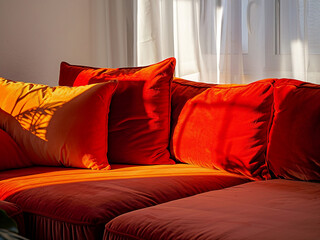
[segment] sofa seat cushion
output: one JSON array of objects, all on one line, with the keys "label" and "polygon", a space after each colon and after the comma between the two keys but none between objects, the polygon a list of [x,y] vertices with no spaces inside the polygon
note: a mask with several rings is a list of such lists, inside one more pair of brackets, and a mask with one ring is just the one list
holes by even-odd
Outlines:
[{"label": "sofa seat cushion", "polygon": [[221,190],[212,191],[148,208],[131,212],[118,217],[109,222],[106,226],[104,239],[154,239],[175,239],[198,239],[226,239],[230,240],[249,239],[266,239],[270,240],[281,239],[320,239],[320,184],[316,183],[284,180],[275,180],[259,181],[244,184]]},{"label": "sofa seat cushion", "polygon": [[101,171],[97,170],[51,167],[36,167],[5,171],[0,173],[0,199],[19,204],[25,213],[27,221],[26,222],[27,236],[32,239],[102,239],[105,224],[118,215],[134,210],[212,190],[224,188],[249,181],[247,178],[232,174],[198,167],[185,164],[176,165],[122,166],[112,165],[112,171]]},{"label": "sofa seat cushion", "polygon": [[0,210],[4,210],[6,214],[16,222],[18,229],[20,234],[24,234],[24,222],[23,213],[20,207],[17,205],[16,204],[5,201],[0,201]]}]

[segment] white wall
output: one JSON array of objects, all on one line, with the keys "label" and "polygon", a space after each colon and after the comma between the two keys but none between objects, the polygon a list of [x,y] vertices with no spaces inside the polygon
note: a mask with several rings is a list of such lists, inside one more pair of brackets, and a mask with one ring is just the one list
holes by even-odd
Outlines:
[{"label": "white wall", "polygon": [[16,81],[20,81],[47,84],[53,86],[58,85],[59,69],[60,61],[66,61],[73,64],[94,65],[92,53],[93,40],[91,32],[96,30],[91,27],[91,18],[92,12],[90,8],[90,0],[0,0],[0,76]]}]

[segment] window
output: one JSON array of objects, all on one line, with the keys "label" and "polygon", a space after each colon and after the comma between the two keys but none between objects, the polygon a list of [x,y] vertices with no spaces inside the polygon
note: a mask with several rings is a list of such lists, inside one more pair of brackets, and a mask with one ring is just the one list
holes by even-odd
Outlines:
[{"label": "window", "polygon": [[177,57],[176,75],[187,79],[219,83],[248,83],[259,79],[272,77],[279,78],[284,77],[319,82],[320,76],[320,33],[318,29],[320,25],[320,0],[224,0],[166,0],[154,1],[142,0],[137,2],[145,9],[138,12],[138,16],[143,15],[143,27],[138,27],[139,35],[144,37],[139,43],[138,52],[142,55],[138,59],[149,60],[143,64],[162,59],[167,56],[173,56]]},{"label": "window", "polygon": [[[305,38],[308,42],[308,50],[310,54],[320,54],[320,33],[319,29],[320,23],[320,1],[316,0],[311,0],[307,1],[299,0],[297,5],[293,5],[292,1],[278,0],[276,2],[278,16],[276,16],[279,22],[277,23],[279,26],[277,35],[279,44],[278,54],[290,54],[292,50],[294,42],[290,44],[290,39],[294,38],[298,39]],[[296,22],[298,27],[294,29],[289,26]],[[286,10],[288,9],[292,10],[289,12]]]},{"label": "window", "polygon": [[244,55],[244,73],[250,75],[253,65],[258,67],[265,66],[261,70],[267,73],[267,76],[274,77],[290,77],[305,80],[307,79],[305,74],[308,72],[314,75],[313,79],[318,78],[320,69],[320,33],[319,29],[320,23],[320,1],[316,0],[300,0],[296,1],[288,0],[270,0],[266,1],[242,0],[242,47]]}]

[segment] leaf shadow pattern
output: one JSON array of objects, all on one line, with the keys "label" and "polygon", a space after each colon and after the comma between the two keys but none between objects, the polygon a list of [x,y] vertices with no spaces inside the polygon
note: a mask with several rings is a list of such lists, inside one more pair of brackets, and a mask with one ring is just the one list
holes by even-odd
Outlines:
[{"label": "leaf shadow pattern", "polygon": [[[37,84],[26,84],[9,80],[2,78],[0,78],[3,81],[1,85],[12,88],[12,91],[9,98],[11,100],[7,106],[4,104],[0,104],[1,109],[5,110],[9,114],[16,119],[20,126],[31,133],[35,136],[43,140],[47,141],[46,136],[46,129],[52,117],[57,110],[63,105],[63,101],[58,100],[52,102],[51,97],[56,88],[52,88],[52,89],[45,85]],[[30,98],[35,99],[30,103]]]},{"label": "leaf shadow pattern", "polygon": [[[43,95],[44,93],[47,89],[47,86],[35,87],[35,85],[34,84],[30,84],[26,86],[25,86],[22,88],[20,93],[15,102],[15,104],[12,108],[10,114],[13,115],[13,113],[16,108],[18,103],[22,101],[24,98],[28,97],[28,95],[35,93],[33,92],[37,92],[41,91]],[[21,110],[23,109],[27,102],[26,101],[22,107],[20,107],[20,111],[19,114],[21,114]],[[9,80],[11,82],[16,83],[16,82]]]},{"label": "leaf shadow pattern", "polygon": [[33,134],[42,139],[47,141],[46,135],[47,131],[47,127],[52,117],[57,110],[63,106],[59,100],[58,102],[54,102],[42,104],[38,107],[32,108],[20,113],[13,117],[21,124],[21,126]]}]

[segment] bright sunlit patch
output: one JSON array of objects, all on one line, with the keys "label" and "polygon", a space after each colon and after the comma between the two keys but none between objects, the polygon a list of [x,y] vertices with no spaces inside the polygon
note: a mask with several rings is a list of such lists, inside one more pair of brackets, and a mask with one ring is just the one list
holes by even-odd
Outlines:
[{"label": "bright sunlit patch", "polygon": [[305,44],[300,40],[299,39],[291,41],[291,49],[292,55],[291,53],[292,68],[293,78],[298,79],[307,79],[305,76],[306,72],[307,74],[307,69],[308,59],[305,47]]},{"label": "bright sunlit patch", "polygon": [[56,111],[62,104],[58,102],[54,103],[45,104],[36,108],[29,109],[18,114],[18,115],[14,116],[18,121],[21,125],[22,127],[43,140],[47,141],[46,136],[47,131],[46,130],[50,121],[52,117]]},{"label": "bright sunlit patch", "polygon": [[33,168],[34,172],[28,175],[8,178],[0,180],[0,199],[3,200],[16,193],[25,190],[41,187],[54,185],[80,182],[101,181],[109,181],[119,179],[150,178],[177,176],[227,176],[241,178],[245,178],[238,175],[221,171],[220,170],[208,169],[190,165],[182,164],[175,165],[127,166],[129,167],[119,166],[113,166],[114,170],[102,171],[104,170],[75,169],[65,168],[53,168],[45,167]]},{"label": "bright sunlit patch", "polygon": [[216,36],[217,42],[216,46],[217,58],[217,83],[220,83],[220,59],[221,47],[222,29],[223,11],[223,6],[221,3],[216,9],[216,16],[217,29]]}]

